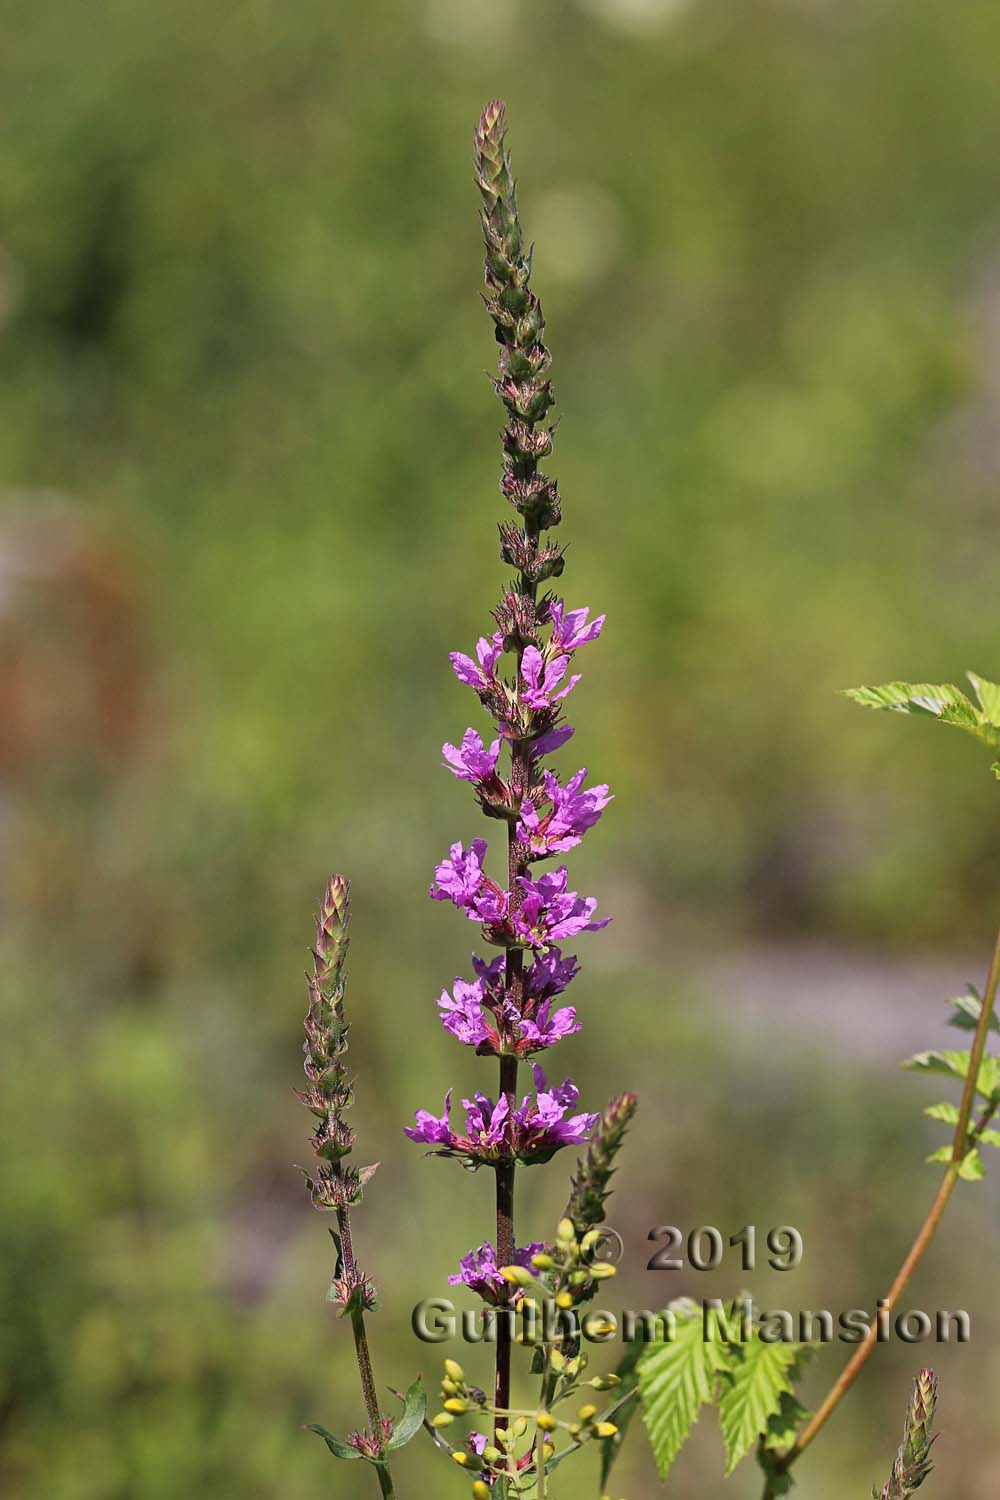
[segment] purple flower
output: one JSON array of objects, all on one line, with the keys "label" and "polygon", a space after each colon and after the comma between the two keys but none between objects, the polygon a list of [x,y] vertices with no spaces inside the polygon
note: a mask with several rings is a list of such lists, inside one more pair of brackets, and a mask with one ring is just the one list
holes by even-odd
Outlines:
[{"label": "purple flower", "polygon": [[536,760],[545,754],[552,753],[563,747],[575,733],[574,727],[567,724],[563,724],[538,737],[530,746],[530,753],[532,760]]},{"label": "purple flower", "polygon": [[514,913],[514,927],[516,934],[532,946],[541,947],[584,931],[596,931],[606,926],[610,920],[592,921],[597,905],[596,899],[579,897],[575,891],[567,891],[568,871],[564,866],[555,871],[544,874],[537,881],[527,876],[517,878],[525,894],[521,908]]},{"label": "purple flower", "polygon": [[494,774],[500,752],[501,741],[498,737],[487,749],[481,737],[470,727],[465,733],[460,748],[447,743],[442,747],[445,765],[460,779],[475,783],[488,781]]},{"label": "purple flower", "polygon": [[479,837],[473,840],[468,853],[460,842],[451,845],[449,857],[436,866],[435,873],[436,879],[430,888],[431,897],[436,900],[451,900],[456,907],[468,908],[476,898],[484,879],[483,862],[487,849],[487,842]]},{"label": "purple flower", "polygon": [[434,1144],[446,1144],[453,1139],[450,1127],[450,1110],[453,1090],[449,1090],[445,1097],[445,1105],[443,1117],[438,1118],[423,1109],[415,1112],[416,1125],[412,1127],[405,1127],[404,1132],[409,1138],[419,1143]]},{"label": "purple flower", "polygon": [[561,951],[554,945],[543,952],[536,953],[531,967],[525,972],[526,993],[538,1000],[548,999],[566,990],[580,969],[575,956],[564,957]]},{"label": "purple flower", "polygon": [[518,1049],[524,1055],[545,1049],[582,1029],[581,1023],[577,1022],[575,1008],[563,1007],[550,1014],[551,1002],[546,1000],[533,1019],[521,1017],[517,1023],[524,1046]]},{"label": "purple flower", "polygon": [[450,653],[453,670],[460,681],[478,689],[487,689],[494,680],[496,664],[503,653],[503,635],[496,631],[491,638],[481,637],[477,643],[477,662],[473,662],[469,657],[459,652]]},{"label": "purple flower", "polygon": [[[492,1305],[506,1301],[510,1288],[501,1275],[492,1243],[486,1242],[477,1250],[471,1251],[461,1259],[459,1273],[448,1277],[449,1285],[465,1285]],[[532,1257],[543,1250],[544,1246],[540,1243],[533,1243],[514,1251],[513,1264],[530,1269]],[[515,1289],[515,1299],[524,1293]]]},{"label": "purple flower", "polygon": [[440,1120],[426,1111],[417,1111],[415,1126],[406,1128],[405,1133],[413,1141],[438,1147],[437,1154],[456,1156],[472,1164],[491,1163],[512,1157],[526,1164],[545,1162],[560,1148],[585,1141],[599,1115],[587,1113],[568,1115],[579,1094],[569,1078],[559,1086],[551,1089],[542,1068],[534,1066],[535,1095],[526,1095],[518,1107],[505,1096],[496,1103],[481,1093],[462,1101],[466,1114],[464,1133],[459,1134],[450,1127],[450,1093],[446,1100],[445,1114]]},{"label": "purple flower", "polygon": [[488,1439],[486,1435],[474,1430],[468,1435],[468,1445],[471,1452],[481,1457],[488,1443]]},{"label": "purple flower", "polygon": [[589,607],[585,607],[565,613],[565,604],[563,600],[554,600],[549,609],[549,616],[552,626],[550,645],[562,651],[570,652],[597,639],[601,632],[607,616],[601,615],[588,625]]},{"label": "purple flower", "polygon": [[482,1007],[485,994],[485,986],[482,980],[470,983],[456,976],[453,986],[453,996],[444,989],[438,1001],[443,1027],[462,1043],[473,1046],[479,1046],[487,1042],[490,1034],[485,1021]]},{"label": "purple flower", "polygon": [[544,773],[544,789],[552,809],[541,817],[532,800],[527,798],[520,807],[521,819],[517,827],[517,835],[531,850],[534,857],[543,857],[554,852],[564,852],[579,844],[585,832],[597,823],[604,808],[611,799],[607,784],[581,790],[587,768],[582,768],[562,787],[551,772]]},{"label": "purple flower", "polygon": [[451,994],[444,989],[438,1001],[443,1027],[464,1044],[472,1046],[484,1054],[512,1054],[523,1058],[549,1047],[582,1029],[573,1006],[551,1011],[551,999],[570,983],[578,969],[575,958],[564,959],[556,948],[538,956],[524,974],[521,1011],[512,1001],[505,990],[506,956],[502,955],[488,965],[473,955],[478,978],[472,983],[456,977]]},{"label": "purple flower", "polygon": [[521,703],[534,710],[550,709],[554,702],[566,697],[580,679],[579,674],[573,676],[559,692],[555,691],[564,678],[571,659],[569,655],[560,655],[551,660],[546,660],[536,646],[529,645],[522,655],[521,674],[524,685],[521,695]]}]

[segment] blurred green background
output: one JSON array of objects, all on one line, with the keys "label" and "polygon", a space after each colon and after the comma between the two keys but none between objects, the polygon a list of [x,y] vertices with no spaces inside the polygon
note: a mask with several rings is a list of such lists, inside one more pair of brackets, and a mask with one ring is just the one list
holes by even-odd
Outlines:
[{"label": "blurred green background", "polygon": [[[431,867],[449,840],[481,832],[474,802],[437,764],[477,711],[445,660],[482,630],[495,590],[499,409],[481,372],[493,360],[468,149],[479,108],[502,92],[555,360],[568,600],[607,609],[610,623],[572,703],[580,758],[619,795],[572,869],[616,924],[580,945],[582,1034],[559,1050],[592,1103],[625,1086],[644,1100],[611,1215],[629,1245],[617,1306],[729,1290],[748,1280],[734,1264],[715,1277],[646,1273],[651,1224],[797,1224],[807,1243],[800,1271],[750,1279],[761,1301],[792,1308],[868,1305],[886,1286],[935,1188],[922,1156],[940,1140],[919,1109],[947,1091],[895,1072],[897,1057],[944,1040],[942,1000],[985,969],[999,897],[994,786],[985,757],[960,736],[851,709],[833,690],[856,682],[1000,672],[995,554],[1000,361],[999,8],[934,0],[382,0],[373,5],[11,0],[0,19],[0,449],[0,890],[4,1037],[0,1067],[0,1492],[17,1500],[285,1500],[358,1494],[366,1479],[298,1430],[311,1419],[344,1431],[360,1416],[347,1334],[324,1302],[331,1248],[290,1164],[307,1159],[308,1119],[294,1102],[310,913],[331,869],[352,875],[356,910],[351,999],[364,1155],[384,1160],[355,1233],[387,1303],[374,1332],[380,1379],[398,1385],[439,1365],[409,1334],[408,1313],[487,1232],[490,1183],[409,1148],[399,1131],[414,1109],[487,1077],[436,1025],[434,996],[468,961],[470,928],[425,897]],[[997,1191],[964,1187],[913,1289],[910,1306],[970,1310],[970,1349],[884,1348],[800,1474],[804,1496],[832,1500],[885,1479],[912,1370],[929,1358],[943,1377],[937,1493],[987,1500],[1000,1483],[994,1388],[1000,1320],[985,1273],[997,1263]],[[523,1175],[523,1237],[544,1237],[563,1202],[569,1161]],[[720,1492],[721,1445],[708,1417],[670,1480],[681,1498]],[[464,1494],[468,1484],[417,1443],[398,1465],[401,1494]],[[636,1500],[659,1492],[638,1436],[611,1492]],[[597,1494],[591,1465],[563,1470],[558,1497]],[[819,1396],[845,1357],[835,1348],[812,1362],[808,1394]],[[749,1469],[727,1483],[735,1500],[759,1493]]]}]

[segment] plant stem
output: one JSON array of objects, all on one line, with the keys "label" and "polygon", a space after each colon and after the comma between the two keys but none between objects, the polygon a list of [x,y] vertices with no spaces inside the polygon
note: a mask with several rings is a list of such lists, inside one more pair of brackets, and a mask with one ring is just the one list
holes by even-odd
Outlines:
[{"label": "plant stem", "polygon": [[[374,1439],[380,1438],[382,1429],[381,1418],[368,1341],[364,1312],[360,1306],[353,1306],[350,1317],[358,1367],[370,1436]],[[345,1204],[336,1209],[344,1276],[353,1278],[356,1270],[351,1231],[349,1208]],[[384,1458],[374,1465],[384,1500],[394,1500],[394,1491],[388,1460]]]},{"label": "plant stem", "polygon": [[[887,1314],[892,1311],[905,1290],[932,1240],[948,1203],[959,1180],[959,1169],[969,1149],[969,1124],[981,1065],[1000,979],[1000,937],[998,933],[973,1043],[955,1134],[952,1157],[928,1214],[880,1307]],[[777,1465],[779,1472],[786,1472],[817,1437],[856,1380],[879,1340],[879,1324],[876,1320],[815,1414]],[[995,1114],[997,1105],[990,1105],[984,1111],[972,1133],[973,1143]],[[765,1487],[763,1500],[774,1500],[774,1491],[769,1481]]]}]

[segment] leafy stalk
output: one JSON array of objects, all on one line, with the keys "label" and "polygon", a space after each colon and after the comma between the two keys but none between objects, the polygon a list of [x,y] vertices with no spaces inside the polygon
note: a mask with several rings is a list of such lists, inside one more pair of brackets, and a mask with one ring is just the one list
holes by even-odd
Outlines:
[{"label": "leafy stalk", "polygon": [[[981,1066],[1000,980],[1000,937],[998,933],[970,1056],[949,1164],[929,1211],[881,1306],[887,1312],[891,1312],[906,1289],[932,1240],[961,1175],[961,1168],[970,1150],[975,1148],[997,1110],[997,1103],[989,1103],[971,1131],[969,1125]],[[771,1500],[782,1491],[775,1486],[820,1433],[857,1379],[878,1342],[878,1322],[873,1320],[865,1337],[812,1418],[801,1431],[790,1448],[773,1465],[765,1487],[763,1500]]]},{"label": "leafy stalk", "polygon": [[380,1413],[364,1314],[377,1306],[375,1285],[359,1266],[354,1251],[350,1209],[361,1201],[363,1189],[378,1167],[355,1168],[346,1163],[357,1137],[344,1116],[353,1100],[353,1086],[348,1077],[346,1061],[349,1028],[344,1009],[346,960],[349,946],[350,886],[343,876],[334,876],[328,883],[317,920],[312,973],[307,976],[309,1006],[305,1020],[304,1067],[309,1086],[295,1093],[318,1119],[311,1141],[318,1163],[305,1177],[315,1207],[336,1213],[337,1264],[328,1296],[350,1321],[367,1421],[366,1431],[353,1433],[345,1445],[321,1428],[314,1428],[337,1458],[364,1457],[374,1466],[384,1500],[393,1500],[394,1490],[387,1455],[394,1425]]}]

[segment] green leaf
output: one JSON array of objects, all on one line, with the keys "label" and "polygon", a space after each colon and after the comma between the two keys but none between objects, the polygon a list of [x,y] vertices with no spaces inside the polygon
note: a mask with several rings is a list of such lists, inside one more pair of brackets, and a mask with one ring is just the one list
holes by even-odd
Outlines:
[{"label": "green leaf", "polygon": [[726,1448],[727,1476],[767,1430],[769,1420],[779,1412],[782,1394],[792,1394],[791,1375],[800,1351],[798,1344],[762,1342],[756,1332],[748,1343],[732,1345],[732,1366],[723,1388],[719,1406],[719,1414]]},{"label": "green leaf", "polygon": [[[954,1013],[949,1019],[949,1024],[962,1030],[975,1031],[981,1014],[982,1000],[974,986],[970,985],[965,995],[952,998],[948,1002],[954,1009]],[[995,1011],[990,1016],[989,1029],[995,1033],[1000,1034],[1000,1020]]]},{"label": "green leaf", "polygon": [[992,1128],[985,1128],[976,1135],[979,1143],[996,1147],[1000,1147],[1000,1131]]},{"label": "green leaf", "polygon": [[[791,1391],[782,1391],[778,1410],[769,1417],[764,1438],[764,1449],[779,1451],[791,1447],[794,1442],[799,1426],[809,1417],[810,1413]],[[789,1372],[789,1379],[794,1380],[796,1373],[794,1369]]]},{"label": "green leaf", "polygon": [[[962,1179],[970,1181],[981,1181],[985,1175],[985,1169],[977,1149],[973,1148],[966,1155],[959,1168],[959,1175]],[[929,1163],[950,1163],[953,1158],[953,1147],[945,1146],[940,1148],[925,1159]]]},{"label": "green leaf", "polygon": [[[605,1491],[610,1474],[638,1405],[634,1400],[623,1407],[615,1419],[617,1434],[601,1441],[601,1469],[600,1488],[603,1495]],[[614,1372],[618,1376],[620,1384],[616,1389],[616,1404],[636,1387],[639,1378],[638,1367],[640,1359],[648,1346],[636,1338],[629,1346]]]},{"label": "green leaf", "polygon": [[358,1459],[362,1456],[358,1450],[339,1439],[322,1426],[315,1424],[309,1424],[306,1428],[322,1437],[330,1451],[339,1459]]},{"label": "green leaf", "polygon": [[982,715],[991,726],[1000,727],[1000,686],[971,672],[967,672],[966,675],[975,692],[982,710]]},{"label": "green leaf", "polygon": [[[914,1071],[940,1074],[965,1079],[970,1061],[970,1053],[945,1050],[932,1050],[916,1054],[901,1065],[905,1068]],[[977,1093],[990,1100],[1000,1089],[1000,1062],[992,1056],[985,1056],[982,1061],[977,1081]]]},{"label": "green leaf", "polygon": [[980,732],[984,720],[980,711],[962,691],[950,684],[936,684],[895,682],[874,687],[865,686],[845,690],[844,695],[862,706],[904,713],[930,716],[976,733]]},{"label": "green leaf", "polygon": [[394,1425],[386,1446],[390,1450],[394,1450],[402,1447],[409,1442],[420,1428],[426,1411],[427,1401],[421,1378],[418,1376],[408,1389],[404,1401],[404,1410]]},{"label": "green leaf", "polygon": [[969,1181],[982,1181],[985,1176],[985,1169],[978,1150],[974,1149],[965,1156],[959,1169],[959,1176],[963,1179]]},{"label": "green leaf", "polygon": [[701,1406],[713,1400],[718,1376],[730,1364],[727,1346],[715,1341],[704,1342],[701,1311],[688,1301],[670,1305],[676,1317],[673,1339],[648,1347],[639,1362],[639,1387],[643,1405],[643,1417],[661,1478],[665,1478],[698,1417]]},{"label": "green leaf", "polygon": [[923,1112],[929,1117],[950,1125],[957,1125],[960,1117],[960,1112],[957,1105],[946,1102],[926,1107]]}]

